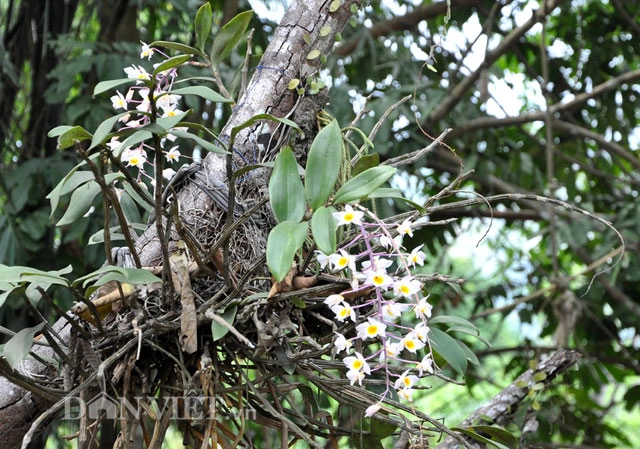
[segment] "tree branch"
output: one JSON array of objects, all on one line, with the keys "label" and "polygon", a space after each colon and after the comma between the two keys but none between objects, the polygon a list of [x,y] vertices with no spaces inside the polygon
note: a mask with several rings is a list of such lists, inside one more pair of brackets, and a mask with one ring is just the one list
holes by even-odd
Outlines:
[{"label": "tree branch", "polygon": [[[393,32],[410,30],[416,27],[421,21],[441,16],[447,13],[447,1],[442,1],[426,4],[422,4],[406,14],[402,16],[395,16],[387,20],[379,21],[373,24],[369,29],[365,30],[373,39],[392,34]],[[335,54],[341,57],[347,56],[355,51],[362,41],[362,36],[358,36],[347,41],[336,49]],[[457,9],[475,7],[487,2],[484,0],[451,0],[451,9]]]},{"label": "tree branch", "polygon": [[491,51],[486,53],[483,63],[472,73],[455,86],[452,90],[438,106],[429,115],[423,128],[430,129],[432,124],[436,123],[441,120],[449,114],[459,102],[465,98],[464,94],[476,83],[483,71],[487,69],[501,56],[508,50],[536,24],[540,22],[557,7],[567,0],[548,0],[547,8],[542,8],[534,12],[528,21],[508,34],[498,47]]},{"label": "tree branch", "polygon": [[[501,118],[488,116],[472,120],[455,127],[449,137],[451,139],[477,130],[491,128],[498,128],[544,120],[545,116],[545,111],[539,111],[537,112],[527,113]],[[636,69],[625,73],[617,77],[612,78],[601,84],[595,87],[590,91],[575,96],[572,100],[565,103],[555,103],[550,108],[550,112],[554,114],[572,110],[582,105],[588,100],[601,95],[623,84],[632,82],[640,78],[640,69]],[[606,142],[602,137],[595,133],[585,130],[578,133],[584,137],[594,139],[599,143],[604,142],[609,146],[612,142]],[[571,125],[566,122],[555,121],[554,123],[559,123],[558,128],[577,133],[577,125]],[[637,159],[634,164],[640,164]],[[452,93],[447,97],[452,97]]]},{"label": "tree branch", "polygon": [[[486,417],[490,417],[493,424],[504,426],[508,424],[514,419],[518,409],[534,384],[538,383],[536,380],[541,372],[546,376],[540,381],[547,385],[554,379],[565,372],[578,361],[579,355],[578,351],[566,350],[559,350],[543,361],[534,369],[529,369],[482,407],[478,409],[465,419],[458,427],[467,427],[486,420]],[[449,436],[438,445],[436,449],[455,449],[461,447],[459,442]],[[467,439],[471,446],[475,448],[485,447],[478,442]]]}]

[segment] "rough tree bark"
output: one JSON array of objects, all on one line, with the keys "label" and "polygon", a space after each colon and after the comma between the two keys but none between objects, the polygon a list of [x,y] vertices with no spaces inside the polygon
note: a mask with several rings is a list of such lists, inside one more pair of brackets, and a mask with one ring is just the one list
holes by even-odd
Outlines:
[{"label": "rough tree bark", "polygon": [[[356,0],[343,0],[339,9],[333,12],[328,11],[332,0],[296,0],[283,18],[250,82],[246,93],[235,108],[221,135],[229,135],[231,129],[258,113],[267,112],[278,117],[286,117],[292,113],[297,103],[297,95],[286,87],[291,78],[305,80],[319,70],[320,58],[310,59],[306,57],[313,48],[324,54],[331,53],[334,43],[334,33],[342,30],[351,16],[351,5],[358,4]],[[0,436],[4,448],[18,448],[31,425],[54,401],[56,397],[42,398],[28,390],[29,385],[18,386],[15,382],[20,382],[20,378],[8,372],[8,366],[3,362],[0,370],[6,377],[0,377]],[[156,224],[151,224],[147,230],[137,241],[136,248],[143,266],[157,266],[162,260],[162,247],[158,240]],[[178,200],[183,211],[206,210],[212,207],[213,200],[198,187],[187,184],[179,193]],[[206,176],[224,183],[227,179],[226,160],[224,156],[211,153],[205,158],[202,168]],[[247,129],[238,135],[234,149],[238,153],[248,153],[263,128],[257,126]],[[36,361],[22,363],[19,371],[24,377],[55,376],[50,368]],[[62,318],[56,325],[60,346],[68,346],[69,326]],[[34,346],[33,353],[46,357],[56,357],[48,346]],[[333,32],[324,37],[320,37],[320,29],[326,25],[330,26]],[[188,225],[190,218],[188,214],[182,217]],[[260,181],[254,187],[260,188]],[[41,130],[44,136],[47,130]]]},{"label": "rough tree bark", "polygon": [[[514,418],[522,402],[527,396],[531,387],[538,382],[549,383],[558,376],[565,372],[577,362],[579,355],[578,351],[566,350],[559,350],[543,361],[534,369],[529,369],[506,388],[499,393],[486,404],[467,417],[458,427],[469,427],[479,423],[495,424],[501,426],[509,424]],[[449,436],[438,445],[436,449],[456,449],[462,447],[460,442]],[[467,442],[471,447],[480,449],[485,445],[467,438]],[[545,376],[540,376],[541,380],[533,377],[542,372]],[[491,418],[491,422],[487,423],[487,417]]]}]

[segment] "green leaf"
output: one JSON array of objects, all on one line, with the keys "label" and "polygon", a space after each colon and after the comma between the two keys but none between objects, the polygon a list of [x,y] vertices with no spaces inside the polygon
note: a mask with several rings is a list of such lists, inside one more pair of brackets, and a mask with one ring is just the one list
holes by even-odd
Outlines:
[{"label": "green leaf", "polygon": [[455,340],[458,345],[462,350],[465,354],[465,356],[469,362],[475,365],[479,365],[479,361],[477,357],[465,343],[459,340]]},{"label": "green leaf", "polygon": [[91,139],[92,135],[90,133],[80,126],[75,126],[68,129],[59,136],[58,139],[57,149],[62,150],[68,148],[72,146],[76,143]]},{"label": "green leaf", "polygon": [[[477,425],[479,426],[463,427],[455,427],[450,430],[459,432],[476,440],[495,447],[499,449],[507,449],[519,447],[518,440],[513,434],[500,427],[484,425]],[[479,434],[478,432],[489,436],[489,438]]]},{"label": "green leaf", "polygon": [[55,128],[51,129],[47,135],[49,138],[53,138],[57,137],[61,135],[68,130],[72,128],[72,126],[66,125],[60,125],[62,126],[53,127]]},{"label": "green leaf", "polygon": [[233,100],[224,97],[210,88],[205,86],[197,85],[199,86],[191,86],[175,89],[170,92],[171,94],[184,95],[196,95],[200,97],[215,103],[231,103]]},{"label": "green leaf", "polygon": [[318,412],[319,408],[316,397],[316,395],[313,389],[307,385],[301,384],[297,385],[298,393],[300,393],[306,406],[310,406],[311,410],[312,416],[316,416]]},{"label": "green leaf", "polygon": [[305,188],[305,192],[307,200],[311,209],[315,210],[326,203],[334,189],[339,175],[342,162],[343,154],[342,137],[340,128],[337,121],[334,120],[319,132],[312,143],[309,152],[306,167]]},{"label": "green leaf", "polygon": [[186,139],[192,140],[202,147],[206,150],[215,153],[227,154],[228,152],[225,150],[198,136],[195,135],[188,132],[176,129],[172,129],[169,133],[178,137]]},{"label": "green leaf", "polygon": [[377,440],[381,440],[385,438],[394,434],[398,428],[398,426],[394,424],[383,421],[375,418],[371,418],[370,425],[371,436],[376,438]]},{"label": "green leaf", "polygon": [[[111,241],[125,241],[124,235],[121,230],[121,227],[118,225],[109,228],[110,237]],[[104,229],[101,229],[89,237],[87,245],[99,244],[104,242]],[[140,231],[139,234],[145,231],[147,227],[146,224],[138,223],[130,223],[130,226],[135,230]]]},{"label": "green leaf", "polygon": [[364,199],[368,197],[373,192],[391,177],[396,172],[396,168],[387,166],[377,166],[369,169],[352,178],[339,189],[334,198],[334,204],[347,203]]},{"label": "green leaf", "polygon": [[212,29],[213,21],[211,5],[208,1],[198,9],[195,20],[195,24],[196,44],[199,49],[203,50],[207,39]]},{"label": "green leaf", "polygon": [[144,130],[137,129],[122,142],[120,146],[113,151],[114,157],[119,157],[123,150],[128,147],[132,147],[139,143],[152,138],[152,133]]},{"label": "green leaf", "polygon": [[311,60],[318,58],[320,55],[321,54],[319,50],[315,49],[313,49],[307,54],[306,59]]},{"label": "green leaf", "polygon": [[89,149],[90,150],[103,143],[112,131],[113,127],[118,121],[122,117],[131,113],[128,111],[116,115],[107,119],[100,123],[94,133]]},{"label": "green leaf", "polygon": [[150,44],[151,47],[160,47],[169,49],[177,51],[181,53],[186,54],[198,55],[206,58],[206,53],[196,48],[179,43],[166,41],[155,41]]},{"label": "green leaf", "polygon": [[416,209],[420,214],[424,214],[425,210],[423,206],[413,201],[408,199],[403,196],[401,190],[394,188],[384,188],[380,187],[370,194],[368,195],[368,199],[385,198],[390,198],[400,200],[410,205]]},{"label": "green leaf", "polygon": [[355,176],[361,173],[370,168],[374,167],[379,166],[379,155],[376,153],[373,154],[365,155],[359,158],[353,167],[351,171],[352,176]]},{"label": "green leaf", "polygon": [[329,35],[331,32],[332,31],[332,27],[329,25],[323,25],[325,26],[321,27],[319,34],[321,37],[325,37]]},{"label": "green leaf", "polygon": [[97,95],[101,94],[123,84],[132,84],[135,80],[127,78],[122,79],[110,80],[100,82],[94,87],[93,98]]},{"label": "green leaf", "polygon": [[76,221],[88,212],[95,198],[100,191],[100,186],[95,182],[88,182],[75,189],[72,194],[69,205],[63,216],[56,224],[56,226],[62,226],[70,224]]},{"label": "green leaf", "polygon": [[288,301],[296,307],[301,309],[305,309],[306,308],[306,304],[304,300],[302,298],[298,297],[290,297],[289,296]]},{"label": "green leaf", "polygon": [[61,270],[44,271],[28,267],[22,267],[25,268],[21,271],[20,280],[23,281],[41,286],[46,289],[51,285],[60,285],[68,288],[70,284],[66,278],[61,275],[72,273],[72,266],[69,265]]},{"label": "green leaf", "polygon": [[[212,341],[216,341],[222,338],[228,333],[230,329],[214,320],[211,323],[212,337]],[[233,324],[237,311],[237,305],[227,307],[220,317],[231,326]]]},{"label": "green leaf", "polygon": [[311,228],[314,240],[319,250],[326,254],[332,254],[336,252],[337,244],[337,239],[336,235],[337,223],[336,219],[333,217],[333,213],[336,212],[335,208],[331,207],[320,206],[317,210],[314,211],[311,221]]},{"label": "green leaf", "polygon": [[52,219],[58,205],[60,197],[74,190],[80,185],[92,180],[95,179],[93,173],[88,171],[77,171],[80,166],[75,166],[56,186],[46,197],[46,198],[50,200],[52,210],[50,216]]},{"label": "green leaf", "polygon": [[41,331],[44,327],[44,323],[41,323],[36,326],[29,328],[22,329],[4,344],[3,355],[11,368],[15,369],[19,362],[25,359],[32,347],[35,334]]},{"label": "green leaf", "polygon": [[74,280],[72,284],[73,287],[81,285],[86,288],[93,280],[97,278],[94,287],[100,286],[111,281],[116,281],[126,283],[133,285],[157,283],[163,281],[145,269],[127,268],[109,265],[106,265],[93,272]]},{"label": "green leaf", "polygon": [[276,158],[269,184],[269,195],[271,207],[278,222],[290,221],[299,222],[304,215],[305,209],[305,205],[304,188],[298,172],[297,163],[294,155],[290,147],[285,147]]},{"label": "green leaf", "polygon": [[[155,132],[149,129],[148,130],[153,133],[160,134],[165,134],[173,128],[179,123],[188,115],[192,112],[192,110],[188,110],[174,116],[164,117],[158,118],[155,123],[162,128],[162,132]],[[147,125],[140,129],[146,129]]]},{"label": "green leaf", "polygon": [[296,253],[302,246],[306,237],[308,226],[306,222],[298,223],[290,221],[284,221],[271,230],[268,238],[266,256],[268,268],[277,281],[281,281],[290,270]]},{"label": "green leaf", "polygon": [[233,147],[234,142],[237,135],[241,130],[253,125],[254,124],[261,121],[270,121],[282,123],[293,128],[294,129],[302,134],[302,131],[295,122],[291,120],[283,118],[279,118],[267,113],[260,114],[256,114],[249,119],[243,123],[231,129],[229,147]]},{"label": "green leaf", "polygon": [[546,373],[542,372],[538,372],[534,374],[533,378],[532,378],[534,382],[540,382],[546,379],[547,377]]},{"label": "green leaf", "polygon": [[361,438],[362,444],[361,448],[362,447],[369,449],[384,449],[384,447],[378,437],[370,435],[365,436]]},{"label": "green leaf", "polygon": [[59,181],[55,188],[48,194],[47,193],[46,199],[50,199],[51,207],[50,219],[52,218],[58,206],[60,197],[62,196],[61,191],[66,182],[75,176],[78,169],[80,165],[77,165],[71,169],[71,170],[63,179]]},{"label": "green leaf", "polygon": [[439,329],[430,327],[429,338],[432,345],[432,349],[454,369],[458,374],[463,375],[467,367],[467,358],[464,352],[453,338]]},{"label": "green leaf", "polygon": [[120,194],[119,200],[121,208],[128,223],[138,223],[142,222],[140,212],[135,202],[128,193],[125,191]]},{"label": "green leaf", "polygon": [[159,73],[177,67],[190,60],[193,57],[189,54],[184,55],[177,55],[166,60],[161,63],[157,66],[155,68],[152,75],[154,79]]},{"label": "green leaf", "polygon": [[429,325],[438,324],[443,324],[448,326],[447,332],[450,333],[455,331],[462,332],[477,338],[490,348],[491,346],[490,342],[480,335],[480,332],[478,328],[470,322],[463,318],[449,315],[439,315],[429,320]]},{"label": "green leaf", "polygon": [[154,208],[154,203],[144,185],[141,185],[142,192],[140,193],[135,189],[131,185],[129,182],[123,182],[123,188],[136,203],[147,211],[149,211]]},{"label": "green leaf", "polygon": [[23,266],[8,266],[0,264],[0,284],[2,284],[1,290],[8,288],[14,288],[17,284],[22,282],[35,283],[41,286],[46,287],[53,285],[69,286],[69,281],[61,275],[71,273],[72,269],[71,265],[59,270],[44,271],[29,267]]},{"label": "green leaf", "polygon": [[0,310],[4,304],[11,293],[14,291],[15,287],[14,288],[8,289],[0,288],[0,292],[2,290],[6,290],[2,292],[0,295]]},{"label": "green leaf", "polygon": [[210,59],[213,66],[216,67],[229,55],[231,51],[238,43],[243,36],[254,13],[250,10],[241,13],[237,15],[221,28],[216,35],[210,51]]}]

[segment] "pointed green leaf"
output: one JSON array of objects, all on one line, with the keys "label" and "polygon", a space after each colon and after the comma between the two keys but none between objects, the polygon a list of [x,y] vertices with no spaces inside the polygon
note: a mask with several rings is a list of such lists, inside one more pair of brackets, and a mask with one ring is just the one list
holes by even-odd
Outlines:
[{"label": "pointed green leaf", "polygon": [[341,167],[343,155],[342,139],[341,130],[336,120],[334,120],[319,132],[312,143],[308,156],[306,167],[305,188],[305,192],[307,200],[311,209],[315,210],[326,203],[334,189]]},{"label": "pointed green leaf", "polygon": [[[56,186],[45,198],[50,199],[51,209],[50,219],[52,219],[59,203],[59,198],[63,195],[62,190],[66,183],[78,175],[76,175],[79,165],[77,165],[71,169],[71,170]],[[85,180],[81,182],[86,182]],[[79,175],[82,177],[83,175]]]},{"label": "pointed green leaf", "polygon": [[210,53],[210,59],[213,66],[216,67],[229,55],[231,51],[238,43],[243,36],[254,13],[250,10],[241,13],[237,15],[221,28],[214,38]]},{"label": "pointed green leaf", "polygon": [[305,210],[305,205],[304,188],[298,172],[297,163],[291,148],[285,147],[275,159],[274,167],[269,184],[269,195],[271,207],[278,222],[288,221],[299,222],[303,217]]},{"label": "pointed green leaf", "polygon": [[140,212],[136,204],[129,194],[125,191],[120,194],[119,199],[120,205],[128,223],[138,223],[142,222]]},{"label": "pointed green leaf", "polygon": [[439,329],[430,327],[429,338],[431,342],[433,351],[435,352],[451,366],[458,374],[463,375],[467,367],[467,358],[464,352],[453,338]]},{"label": "pointed green leaf", "polygon": [[71,175],[63,179],[64,183],[61,184],[60,189],[60,196],[62,196],[72,192],[79,186],[87,182],[96,179],[93,173],[89,171],[73,171]]},{"label": "pointed green leaf", "polygon": [[196,44],[199,50],[203,50],[207,39],[210,33],[211,33],[213,21],[211,5],[208,1],[198,9],[195,20],[195,24]]},{"label": "pointed green leaf", "polygon": [[477,357],[465,343],[459,340],[455,340],[458,345],[463,351],[464,352],[468,362],[469,362],[475,365],[479,365],[479,361]]},{"label": "pointed green leaf", "polygon": [[143,285],[162,282],[162,280],[148,271],[144,269],[127,268],[109,265],[106,265],[93,272],[74,280],[71,286],[76,286],[81,284],[85,289],[93,280],[97,279],[93,286],[95,287],[103,285],[111,281],[115,281],[135,285]]},{"label": "pointed green leaf", "polygon": [[[511,433],[503,429],[494,426],[478,425],[480,426],[464,427],[454,427],[450,429],[459,432],[477,441],[481,442],[499,449],[507,449],[519,447],[518,439]],[[490,439],[476,432],[477,431],[481,432],[484,434],[488,435],[493,439]]]},{"label": "pointed green leaf", "polygon": [[135,80],[127,78],[122,79],[110,80],[99,82],[94,88],[93,96],[95,96],[111,90],[116,87],[125,84],[129,83],[130,84],[134,82]]},{"label": "pointed green leaf", "polygon": [[136,203],[147,211],[149,211],[154,208],[154,204],[144,184],[140,185],[142,191],[140,192],[133,188],[129,182],[123,182],[123,188]]},{"label": "pointed green leaf", "polygon": [[53,138],[57,137],[61,135],[65,132],[72,128],[72,126],[66,125],[60,125],[62,126],[53,127],[55,128],[51,129],[47,135],[49,138]]},{"label": "pointed green leaf", "polygon": [[115,157],[119,157],[125,148],[134,146],[139,143],[152,138],[152,133],[144,130],[137,129],[122,142],[118,148],[114,149],[113,153]]},{"label": "pointed green leaf", "polygon": [[[212,334],[212,341],[216,341],[220,339],[226,335],[230,331],[229,327],[223,325],[214,320],[211,324]],[[237,311],[237,306],[235,305],[227,308],[220,316],[223,320],[231,326],[233,325]]]},{"label": "pointed green leaf", "polygon": [[332,254],[336,252],[337,244],[336,230],[337,228],[337,222],[333,215],[336,210],[332,207],[321,206],[316,210],[314,212],[311,221],[311,228],[314,240],[319,250],[326,254]]},{"label": "pointed green leaf", "polygon": [[261,121],[271,121],[281,123],[291,127],[302,134],[302,131],[294,121],[284,118],[279,118],[267,113],[263,113],[261,114],[257,114],[253,116],[249,119],[243,123],[237,126],[232,128],[230,135],[230,141],[229,146],[232,147],[234,143],[235,139],[237,135],[241,130]]},{"label": "pointed green leaf", "polygon": [[172,129],[169,133],[178,137],[191,140],[195,142],[206,150],[215,153],[227,154],[227,151],[198,136],[195,135],[188,132],[176,129]]},{"label": "pointed green leaf", "polygon": [[416,209],[420,214],[424,214],[425,210],[423,206],[413,201],[408,199],[403,196],[401,190],[394,188],[384,188],[380,187],[368,195],[368,199],[383,198],[390,198],[400,200],[410,205]]},{"label": "pointed green leaf", "polygon": [[191,86],[175,89],[170,92],[171,94],[184,95],[189,95],[193,94],[210,101],[216,103],[229,103],[233,101],[224,97],[210,88],[205,86],[197,85],[199,86]]},{"label": "pointed green leaf", "polygon": [[25,359],[32,347],[34,336],[44,328],[44,322],[37,325],[38,326],[23,329],[16,334],[8,341],[4,344],[3,355],[11,368],[14,370],[18,363]]},{"label": "pointed green leaf", "polygon": [[94,133],[89,150],[99,145],[105,141],[108,136],[112,131],[113,127],[118,121],[122,117],[131,113],[128,111],[116,115],[107,119],[100,123]]},{"label": "pointed green leaf", "polygon": [[63,216],[56,224],[56,226],[62,226],[73,223],[87,213],[91,206],[95,198],[100,191],[100,186],[95,182],[88,182],[83,184],[73,191],[68,208]]},{"label": "pointed green leaf", "polygon": [[154,70],[152,75],[154,78],[160,73],[167,70],[174,68],[183,64],[191,59],[193,57],[188,54],[186,55],[177,55],[166,60],[159,64]]},{"label": "pointed green leaf", "polygon": [[68,129],[64,132],[58,137],[58,142],[57,149],[62,150],[68,148],[72,146],[76,143],[91,139],[92,135],[90,133],[80,126],[75,126]]},{"label": "pointed green leaf", "polygon": [[71,265],[59,270],[44,271],[29,267],[21,266],[8,266],[0,264],[0,284],[2,284],[0,290],[3,290],[5,287],[12,288],[21,282],[37,283],[41,285],[59,285],[68,286],[69,282],[61,275],[71,273],[72,269]]},{"label": "pointed green leaf", "polygon": [[490,342],[485,338],[480,335],[480,331],[475,325],[463,318],[449,315],[439,315],[429,320],[429,325],[440,324],[448,325],[447,333],[454,332],[461,332],[474,337],[481,341],[490,348],[491,346]]},{"label": "pointed green leaf", "polygon": [[387,166],[377,166],[369,169],[352,178],[339,189],[334,198],[334,204],[347,203],[367,198],[373,192],[391,177],[396,172],[396,168]]},{"label": "pointed green leaf", "polygon": [[68,288],[70,284],[68,280],[61,275],[71,273],[73,269],[71,265],[68,266],[60,270],[43,271],[28,267],[24,267],[20,274],[20,279],[18,280],[40,285],[46,289],[51,285],[60,285]]},{"label": "pointed green leaf", "polygon": [[374,154],[365,155],[359,158],[356,162],[351,171],[351,175],[355,176],[365,171],[370,168],[374,167],[379,166],[379,155],[376,153],[372,153]]},{"label": "pointed green leaf", "polygon": [[206,55],[207,54],[196,48],[182,44],[174,42],[164,41],[155,41],[150,44],[151,47],[160,47],[169,49],[177,51],[180,53],[187,54],[198,55],[206,58]]},{"label": "pointed green leaf", "polygon": [[[162,127],[163,132],[158,134],[165,134],[179,123],[188,115],[193,111],[191,109],[178,114],[172,116],[166,117],[162,117],[157,119],[156,124]],[[158,133],[150,130],[149,131],[156,133]],[[146,129],[144,127],[140,129]]]},{"label": "pointed green leaf", "polygon": [[296,253],[302,246],[306,237],[308,226],[306,222],[298,223],[290,221],[286,221],[279,224],[271,230],[268,238],[266,256],[268,268],[277,281],[281,281],[290,270]]}]

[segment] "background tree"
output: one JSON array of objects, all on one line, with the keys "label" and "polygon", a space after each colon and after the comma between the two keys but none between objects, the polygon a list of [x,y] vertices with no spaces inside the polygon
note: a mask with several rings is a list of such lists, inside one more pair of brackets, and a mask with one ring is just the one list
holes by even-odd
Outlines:
[{"label": "background tree", "polygon": [[[444,129],[453,128],[445,143],[404,169],[393,181],[416,199],[433,197],[462,172],[474,169],[456,188],[494,198],[491,210],[481,201],[461,203],[459,195],[440,198],[429,215],[431,221],[457,219],[445,225],[414,232],[413,240],[431,249],[429,271],[468,279],[457,291],[435,283],[429,288],[438,313],[472,318],[494,345],[490,350],[474,347],[481,364],[469,364],[463,398],[486,391],[491,383],[503,387],[555,346],[576,348],[582,355],[577,370],[565,374],[562,385],[539,394],[528,410],[543,404],[534,421],[526,411],[514,420],[526,447],[632,447],[635,431],[624,416],[636,407],[638,389],[631,384],[638,373],[636,324],[640,309],[634,299],[638,289],[637,230],[638,106],[638,7],[631,2],[492,2],[467,0],[414,5],[399,1],[393,8],[374,2],[359,13],[361,26],[344,30],[343,41],[325,64],[331,84],[329,112],[343,125],[353,120],[354,109],[365,112],[359,124],[366,133],[392,105],[411,93],[415,97],[392,108],[390,118],[382,123],[374,142],[383,162],[429,145]],[[103,224],[102,211],[62,229],[50,227],[48,205],[41,199],[78,160],[71,152],[55,152],[55,141],[43,138],[49,130],[60,123],[74,123],[91,130],[107,116],[109,104],[89,98],[96,81],[121,77],[120,68],[137,60],[138,41],[169,40],[194,43],[190,25],[198,7],[172,1],[144,3],[139,11],[124,2],[73,3],[2,1],[2,94],[0,98],[2,150],[0,262],[56,270],[72,262],[75,274],[87,273],[104,261],[104,253],[85,243]],[[495,230],[479,245],[494,249],[492,275],[465,265],[465,270],[446,248],[478,227],[482,222],[476,243],[490,222]],[[547,202],[521,201],[513,194],[541,194],[576,205],[613,223],[625,238],[626,250],[619,264],[607,271],[620,257],[618,236],[603,224]],[[23,301],[6,301],[0,312],[17,330],[27,325]],[[254,54],[260,54],[275,24],[254,17]],[[219,71],[228,86],[246,51],[242,44]],[[224,9],[213,2],[219,24],[248,6],[224,1]],[[209,110],[204,122],[221,130],[230,113]],[[381,202],[378,207],[387,215],[395,214],[400,206]],[[438,411],[453,425],[456,418],[447,408]],[[70,298],[61,297],[61,306],[70,307]]]}]

